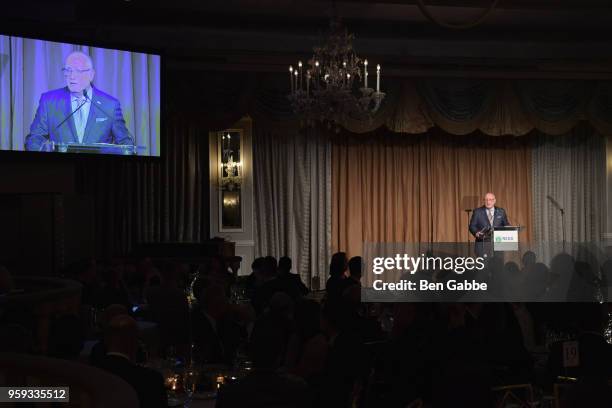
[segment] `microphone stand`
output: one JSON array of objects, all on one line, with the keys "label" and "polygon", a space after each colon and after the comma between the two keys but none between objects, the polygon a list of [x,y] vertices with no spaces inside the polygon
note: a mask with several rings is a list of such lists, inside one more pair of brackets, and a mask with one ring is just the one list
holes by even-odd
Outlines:
[{"label": "microphone stand", "polygon": [[465,209],[465,213],[467,216],[467,224],[468,228],[467,233],[467,237],[465,241],[466,245],[466,251],[467,249],[469,255],[470,251],[470,214],[472,211],[472,209],[471,208],[467,208]]},{"label": "microphone stand", "polygon": [[[55,128],[55,130],[59,129],[60,125],[61,126],[78,111],[85,105],[86,101],[83,101],[78,107],[67,116],[65,117],[63,121],[58,124]],[[85,90],[84,92],[85,98],[87,98]]]},{"label": "microphone stand", "polygon": [[565,254],[566,250],[566,238],[565,225],[564,210],[563,208],[559,208],[560,214],[561,214],[562,230],[562,245],[563,251]]},{"label": "microphone stand", "polygon": [[552,203],[559,211],[561,215],[562,231],[562,249],[564,253],[566,249],[566,238],[565,225],[564,208],[560,206],[560,204],[549,195],[547,197]]},{"label": "microphone stand", "polygon": [[466,244],[467,242],[467,244],[469,248],[469,240],[470,232],[469,228],[470,222],[470,214],[472,211],[472,209],[465,209],[464,211],[466,212],[467,218],[467,227],[468,225]]}]

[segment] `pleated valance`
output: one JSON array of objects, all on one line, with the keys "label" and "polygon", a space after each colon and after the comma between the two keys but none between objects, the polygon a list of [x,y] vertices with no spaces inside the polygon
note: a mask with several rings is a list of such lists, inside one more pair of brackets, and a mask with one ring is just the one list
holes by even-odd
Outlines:
[{"label": "pleated valance", "polygon": [[[367,133],[383,126],[396,133],[420,134],[436,126],[451,134],[468,134],[478,130],[490,136],[510,135],[521,136],[536,130],[549,135],[560,135],[568,132],[580,121],[588,122],[602,135],[612,135],[612,81],[560,80],[422,79],[388,79],[383,82],[382,87],[386,96],[378,112],[369,120],[350,119],[342,126],[352,133]],[[176,115],[188,113],[190,117],[197,117],[210,127],[221,128],[231,125],[231,121],[248,114],[258,121],[274,123],[278,126],[295,126],[299,120],[293,114],[286,96],[288,92],[287,85],[281,76],[269,74],[217,74],[205,75],[194,81],[169,87],[172,110]],[[202,96],[198,101],[192,101],[191,95]]]}]

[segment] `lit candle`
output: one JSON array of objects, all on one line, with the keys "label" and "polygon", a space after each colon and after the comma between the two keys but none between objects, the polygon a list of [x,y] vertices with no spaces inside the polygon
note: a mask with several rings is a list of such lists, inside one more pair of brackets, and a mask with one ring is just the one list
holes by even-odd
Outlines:
[{"label": "lit candle", "polygon": [[368,81],[367,76],[368,78],[368,73],[367,69],[368,63],[367,59],[365,60],[364,61],[364,88],[367,88],[368,86]]},{"label": "lit candle", "polygon": [[379,65],[377,65],[377,79],[376,88],[376,92],[379,92],[380,90],[380,76],[381,66]]},{"label": "lit candle", "polygon": [[302,62],[300,61],[298,62],[299,74],[299,89],[301,90],[303,88],[302,79]]},{"label": "lit candle", "polygon": [[296,93],[298,89],[298,72],[296,69],[294,72],[295,87]]},{"label": "lit candle", "polygon": [[217,390],[218,389],[223,385],[225,380],[223,376],[222,375],[218,375],[216,379],[217,386]]},{"label": "lit candle", "polygon": [[293,75],[293,67],[291,66],[290,65],[289,69],[291,93],[293,94],[294,92]]},{"label": "lit candle", "polygon": [[318,84],[319,76],[319,62],[317,61],[315,61],[315,82],[316,80]]}]

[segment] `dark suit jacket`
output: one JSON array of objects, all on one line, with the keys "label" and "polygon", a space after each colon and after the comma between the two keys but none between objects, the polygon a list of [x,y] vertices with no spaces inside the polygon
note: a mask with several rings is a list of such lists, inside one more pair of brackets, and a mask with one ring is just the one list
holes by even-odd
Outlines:
[{"label": "dark suit jacket", "polygon": [[111,355],[106,355],[100,362],[99,367],[121,378],[132,386],[135,390],[140,401],[140,408],[167,408],[167,396],[162,375],[156,371],[136,365],[124,357]]},{"label": "dark suit jacket", "polygon": [[[488,217],[486,208],[484,206],[477,208],[473,211],[469,226],[469,231],[474,237],[478,231],[482,231],[486,227],[491,227]],[[493,227],[500,227],[509,225],[509,222],[504,208],[494,207],[494,212]],[[485,236],[484,240],[490,240],[490,235]],[[482,241],[482,238],[477,238],[476,241]]]},{"label": "dark suit jacket", "polygon": [[[30,134],[26,137],[25,146],[26,150],[33,151],[45,150],[44,143],[50,141],[57,143],[79,143],[74,118],[70,118],[60,126],[57,126],[72,112],[69,89],[66,87],[42,93],[36,114],[30,128]],[[94,87],[91,97],[92,101],[87,122],[85,129],[83,143],[109,143],[127,145],[133,145],[133,141],[126,127],[119,101],[113,97]]]}]

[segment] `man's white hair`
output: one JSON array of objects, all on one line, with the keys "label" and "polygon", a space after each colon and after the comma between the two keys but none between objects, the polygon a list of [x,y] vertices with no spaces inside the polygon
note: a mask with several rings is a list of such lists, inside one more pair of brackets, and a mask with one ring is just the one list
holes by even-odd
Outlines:
[{"label": "man's white hair", "polygon": [[87,54],[81,51],[73,51],[75,52],[71,52],[66,58],[66,61],[73,56],[79,56],[85,59],[87,62],[89,66],[89,68],[93,69],[93,62],[90,56]]}]

